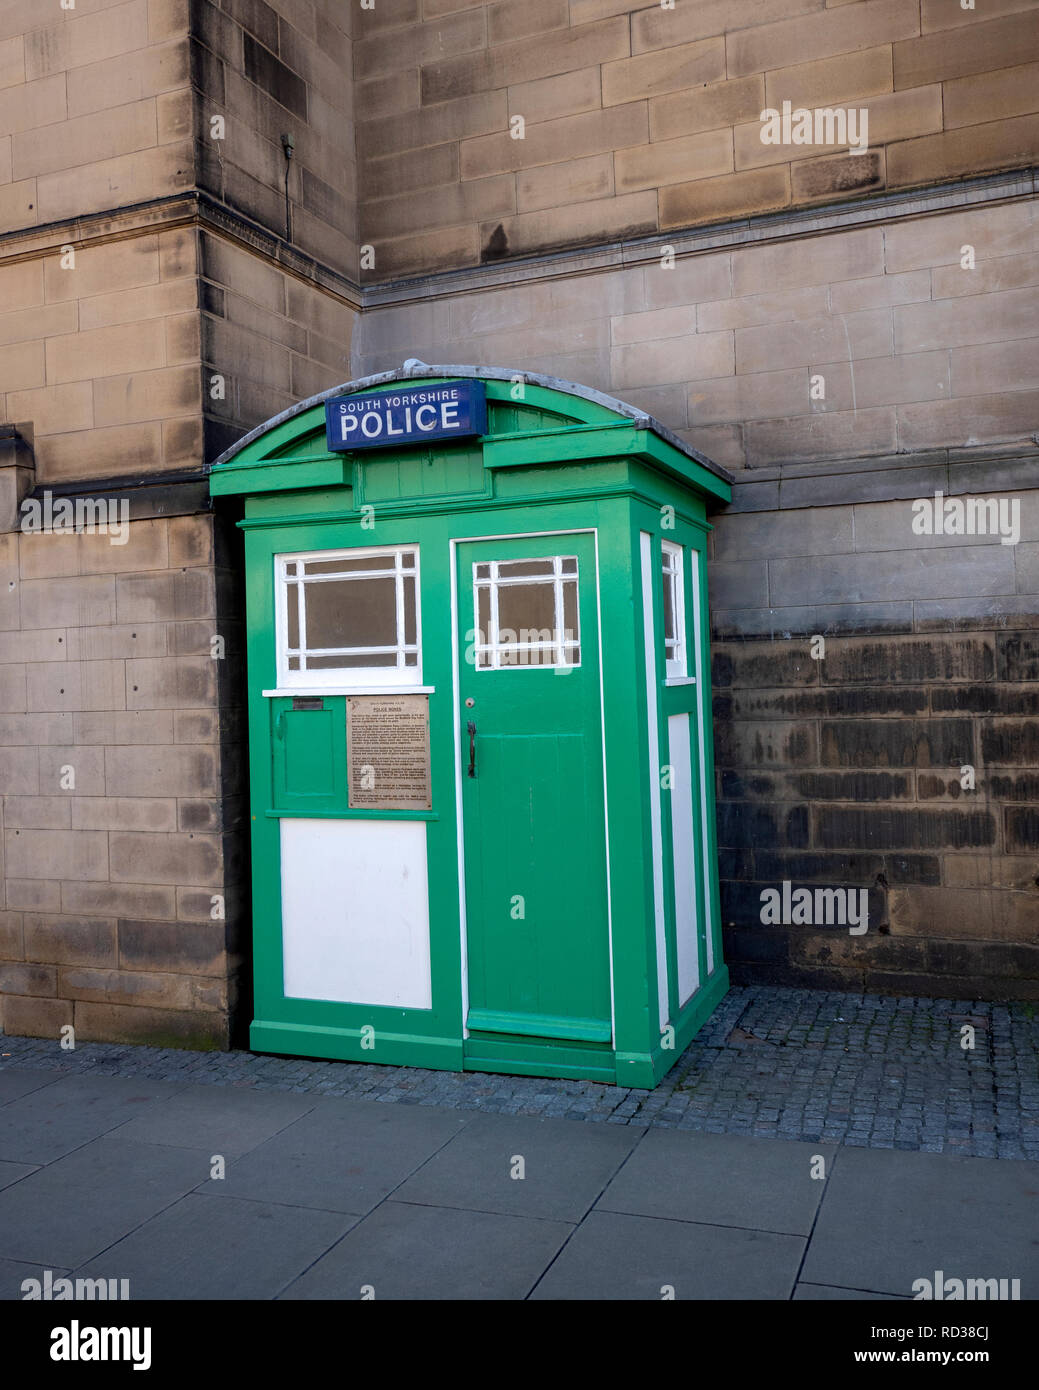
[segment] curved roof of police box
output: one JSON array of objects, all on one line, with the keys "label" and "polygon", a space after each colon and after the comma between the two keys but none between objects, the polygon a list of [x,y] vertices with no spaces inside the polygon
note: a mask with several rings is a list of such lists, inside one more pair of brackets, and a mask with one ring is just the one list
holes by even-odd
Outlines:
[{"label": "curved roof of police box", "polygon": [[733,474],[688,444],[667,427],[645,412],[603,392],[563,379],[528,371],[466,364],[429,364],[416,359],[408,359],[399,367],[334,386],[292,406],[253,429],[226,450],[214,461],[214,465],[227,463],[252,442],[277,426],[330,399],[358,393],[392,382],[428,378],[497,380],[510,382],[519,379],[525,383],[587,400],[632,420],[638,427],[649,429],[673,447],[729,484],[735,481]]}]

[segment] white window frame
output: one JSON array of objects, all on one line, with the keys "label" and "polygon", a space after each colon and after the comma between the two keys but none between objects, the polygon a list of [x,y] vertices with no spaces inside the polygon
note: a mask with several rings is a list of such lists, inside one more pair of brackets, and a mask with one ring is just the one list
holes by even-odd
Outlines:
[{"label": "white window frame", "polygon": [[[418,687],[422,685],[422,648],[419,546],[415,544],[284,553],[274,556],[277,675],[279,690],[328,690],[354,686],[372,688]],[[397,643],[392,646],[364,648],[305,648],[305,586],[317,583],[394,576],[396,583],[396,613]],[[300,634],[301,646],[290,654],[301,656],[301,667],[306,668],[306,656],[358,653],[396,653],[396,666],[373,666],[353,665],[317,670],[289,670],[288,629],[288,591],[290,583],[298,583],[301,590]],[[291,578],[286,569],[291,562],[300,565],[315,561],[343,561],[344,573],[303,577],[302,568]],[[404,578],[413,576],[415,595],[415,642],[405,643]],[[350,560],[387,556],[386,569],[349,571]],[[416,653],[416,664],[404,665],[406,654]],[[413,568],[403,568],[404,556],[413,557]]]},{"label": "white window frame", "polygon": [[662,639],[664,643],[666,679],[686,678],[688,671],[688,647],[686,631],[684,580],[684,547],[674,542],[661,541],[662,556],[661,577],[670,587],[674,625],[674,638],[668,639],[666,629],[666,610],[662,612]]},{"label": "white window frame", "polygon": [[[581,646],[580,621],[580,562],[575,555],[515,557],[500,561],[474,560],[472,570],[473,606],[474,611],[472,656],[474,672],[567,669],[580,668],[581,660],[574,662],[568,659],[569,654]],[[554,625],[552,641],[501,643],[499,639],[498,592],[501,587],[544,585],[551,581],[554,588]],[[577,631],[574,637],[564,637],[561,622],[564,611],[563,585],[567,582],[575,583],[577,595]],[[534,561],[553,562],[552,573],[540,575],[500,576],[499,565]],[[479,593],[482,589],[490,592],[490,628],[485,641],[480,641]],[[534,653],[552,651],[553,660],[540,662],[501,663],[503,653]],[[562,568],[563,561],[573,561],[574,571],[563,574]],[[478,568],[489,566],[488,577],[478,577]],[[480,664],[480,656],[491,656],[489,664]]]}]

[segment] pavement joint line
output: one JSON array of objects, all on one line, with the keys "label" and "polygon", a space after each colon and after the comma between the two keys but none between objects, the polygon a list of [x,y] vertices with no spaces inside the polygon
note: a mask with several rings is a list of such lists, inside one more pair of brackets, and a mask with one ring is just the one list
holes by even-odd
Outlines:
[{"label": "pavement joint line", "polygon": [[623,1158],[573,1229],[567,1236],[556,1253],[539,1275],[525,1296],[525,1301],[529,1301],[539,1285],[562,1255],[579,1228],[583,1225],[612,1182],[614,1182],[644,1142],[649,1132],[649,1128],[645,1127],[629,1151]]},{"label": "pavement joint line", "polygon": [[455,1202],[441,1201],[421,1201],[392,1196],[387,1196],[379,1205],[390,1203],[398,1207],[414,1207],[429,1210],[439,1210],[458,1211],[522,1221],[539,1222],[554,1225],[567,1225],[575,1230],[582,1224],[589,1212],[574,1220],[564,1217],[546,1216],[534,1213],[504,1212],[478,1206],[464,1206]]},{"label": "pavement joint line", "polygon": [[78,1264],[74,1265],[71,1272],[73,1274],[102,1258],[122,1241],[135,1234],[145,1226],[181,1203],[187,1196],[192,1194],[196,1189],[192,1188],[186,1193],[181,1193],[160,1209],[150,1213],[129,1230],[122,1232],[117,1239],[111,1242],[100,1250],[92,1254]]},{"label": "pavement joint line", "polygon": [[841,1144],[834,1147],[834,1152],[828,1156],[827,1174],[814,1212],[812,1220],[790,1294],[789,1301],[793,1301],[796,1290],[800,1282],[800,1278],[828,1192],[832,1178],[841,1155]]},{"label": "pavement joint line", "polygon": [[722,1230],[731,1230],[787,1237],[805,1241],[806,1250],[811,1237],[803,1232],[783,1231],[761,1226],[744,1226],[731,1222],[714,1222],[694,1219],[676,1215],[662,1215],[654,1213],[627,1211],[612,1207],[599,1209],[601,1214],[627,1216],[647,1221],[659,1221],[677,1225],[701,1227]]},{"label": "pavement joint line", "polygon": [[466,1117],[463,1123],[455,1133],[447,1136],[441,1144],[404,1177],[370,1209],[359,1216],[341,1236],[312,1260],[304,1269],[300,1270],[271,1297],[276,1300],[304,1276],[321,1260],[328,1256],[358,1227],[389,1201],[395,1192],[423,1168],[472,1123],[471,1117]]}]

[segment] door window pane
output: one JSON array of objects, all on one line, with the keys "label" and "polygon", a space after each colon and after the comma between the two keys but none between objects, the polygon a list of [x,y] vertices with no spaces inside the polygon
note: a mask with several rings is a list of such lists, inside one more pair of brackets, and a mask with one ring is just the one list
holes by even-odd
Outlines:
[{"label": "door window pane", "polygon": [[[498,620],[499,634],[524,632],[544,629],[546,633],[545,641],[552,641],[552,632],[555,626],[555,588],[553,584],[529,583],[503,586],[498,589]],[[500,635],[500,640],[514,642],[521,639],[514,635],[511,639]]]},{"label": "door window pane", "polygon": [[578,635],[578,596],[576,583],[564,583],[562,587],[563,591],[563,616],[564,640],[576,640]]},{"label": "door window pane", "polygon": [[477,670],[525,667],[560,667],[580,664],[580,642],[578,608],[578,569],[576,557],[550,557],[546,559],[481,563],[473,566],[476,637],[473,654]]}]

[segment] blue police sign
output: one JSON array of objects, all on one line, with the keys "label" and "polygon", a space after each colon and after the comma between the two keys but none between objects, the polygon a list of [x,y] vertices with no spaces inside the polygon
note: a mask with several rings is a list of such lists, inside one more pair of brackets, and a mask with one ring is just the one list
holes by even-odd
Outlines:
[{"label": "blue police sign", "polygon": [[469,380],[457,380],[439,384],[404,388],[394,387],[388,391],[335,398],[325,402],[327,444],[330,452],[428,442],[432,440],[458,439],[486,434],[487,411],[484,382]]}]

